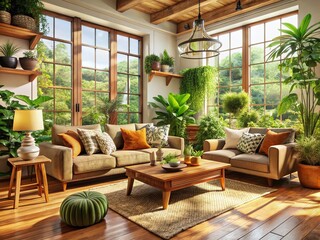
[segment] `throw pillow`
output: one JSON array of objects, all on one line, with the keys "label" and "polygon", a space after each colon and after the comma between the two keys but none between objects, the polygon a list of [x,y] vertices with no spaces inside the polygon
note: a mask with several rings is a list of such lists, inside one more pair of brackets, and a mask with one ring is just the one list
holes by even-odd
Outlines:
[{"label": "throw pillow", "polygon": [[150,148],[150,145],[147,143],[146,138],[146,129],[144,128],[140,130],[135,131],[131,130],[128,130],[121,128],[122,136],[124,140],[124,145],[123,150],[130,150],[141,149]]},{"label": "throw pillow", "polygon": [[101,151],[105,154],[109,155],[113,152],[116,151],[116,147],[111,137],[105,132],[101,133],[97,133],[96,138],[97,141],[99,145]]},{"label": "throw pillow", "polygon": [[78,156],[82,151],[84,148],[82,143],[77,133],[74,132],[69,130],[65,133],[58,134],[59,137],[61,137],[63,142],[64,146],[68,147],[72,149],[72,157],[74,158]]},{"label": "throw pillow", "polygon": [[154,147],[158,147],[161,143],[162,146],[168,146],[168,140],[170,125],[166,125],[158,127],[154,126],[147,125],[146,130],[148,131],[146,132],[147,140],[148,144],[154,146]]},{"label": "throw pillow", "polygon": [[237,149],[245,153],[249,153],[251,154],[255,153],[260,144],[264,137],[265,136],[259,133],[251,134],[253,133],[243,133],[237,145]]},{"label": "throw pillow", "polygon": [[78,128],[77,130],[80,138],[88,155],[91,155],[100,151],[99,145],[96,139],[96,137],[97,133],[101,133],[101,131],[93,130],[80,129]]},{"label": "throw pillow", "polygon": [[224,149],[236,149],[237,147],[237,145],[243,133],[247,133],[249,130],[249,128],[246,128],[238,130],[232,129],[225,127],[225,134],[226,136],[225,140],[225,144],[223,148]]},{"label": "throw pillow", "polygon": [[266,133],[266,135],[263,141],[259,150],[259,154],[260,153],[267,155],[268,155],[268,151],[270,146],[275,145],[281,144],[285,143],[286,139],[288,138],[291,133],[292,132],[285,132],[277,133],[269,129],[268,129]]}]

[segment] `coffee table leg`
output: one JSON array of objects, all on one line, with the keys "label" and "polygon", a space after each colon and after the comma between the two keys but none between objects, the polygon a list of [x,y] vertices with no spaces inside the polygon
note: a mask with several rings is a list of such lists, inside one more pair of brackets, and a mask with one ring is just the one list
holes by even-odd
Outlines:
[{"label": "coffee table leg", "polygon": [[133,186],[134,180],[134,178],[128,177],[127,193],[127,197],[128,196],[131,194]]},{"label": "coffee table leg", "polygon": [[172,191],[163,191],[162,194],[163,205],[163,209],[167,209],[169,203],[171,192]]},{"label": "coffee table leg", "polygon": [[221,176],[220,181],[222,190],[225,190],[225,169],[221,169]]}]

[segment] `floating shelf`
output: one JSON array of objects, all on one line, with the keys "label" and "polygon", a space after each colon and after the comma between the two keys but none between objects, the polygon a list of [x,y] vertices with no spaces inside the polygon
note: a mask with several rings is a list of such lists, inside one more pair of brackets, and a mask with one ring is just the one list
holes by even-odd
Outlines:
[{"label": "floating shelf", "polygon": [[158,76],[165,77],[166,79],[166,85],[167,87],[170,83],[172,78],[182,78],[182,75],[170,73],[169,72],[165,72],[155,71],[153,69],[149,75],[149,79],[148,77],[149,83],[153,78],[154,76]]},{"label": "floating shelf", "polygon": [[35,33],[28,29],[15,26],[3,23],[0,23],[0,35],[3,35],[16,38],[29,40],[29,47],[31,50],[35,48],[35,47],[39,41],[41,39],[42,35],[41,33]]},{"label": "floating shelf", "polygon": [[41,72],[37,71],[33,71],[20,69],[16,69],[0,67],[0,73],[11,74],[20,75],[29,76],[29,82],[31,82],[37,77],[42,74]]}]

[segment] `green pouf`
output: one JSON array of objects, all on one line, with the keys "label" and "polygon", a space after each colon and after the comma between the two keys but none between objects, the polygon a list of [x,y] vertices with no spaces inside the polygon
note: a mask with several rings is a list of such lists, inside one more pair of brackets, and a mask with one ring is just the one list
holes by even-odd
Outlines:
[{"label": "green pouf", "polygon": [[83,191],[85,192],[80,192],[69,196],[63,201],[60,207],[60,217],[66,224],[77,227],[86,227],[94,224],[99,222],[106,216],[108,209],[108,202],[106,196],[101,193],[93,191]]}]

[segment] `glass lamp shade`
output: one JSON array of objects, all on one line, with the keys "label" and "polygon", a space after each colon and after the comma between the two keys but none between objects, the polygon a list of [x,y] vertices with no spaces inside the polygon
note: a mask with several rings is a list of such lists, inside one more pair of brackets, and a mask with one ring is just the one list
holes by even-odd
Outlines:
[{"label": "glass lamp shade", "polygon": [[199,17],[198,19],[194,21],[193,32],[191,36],[188,40],[183,42],[178,45],[178,50],[180,54],[181,57],[191,59],[201,59],[214,57],[219,55],[218,49],[222,46],[221,42],[209,36],[206,32],[204,26],[204,20]]},{"label": "glass lamp shade", "polygon": [[15,110],[14,120],[13,125],[13,130],[16,131],[25,131],[26,135],[24,139],[22,140],[21,147],[17,150],[18,156],[24,160],[31,160],[35,158],[39,155],[39,148],[35,145],[35,141],[31,134],[32,131],[40,130],[44,129],[43,123],[42,110]]}]

